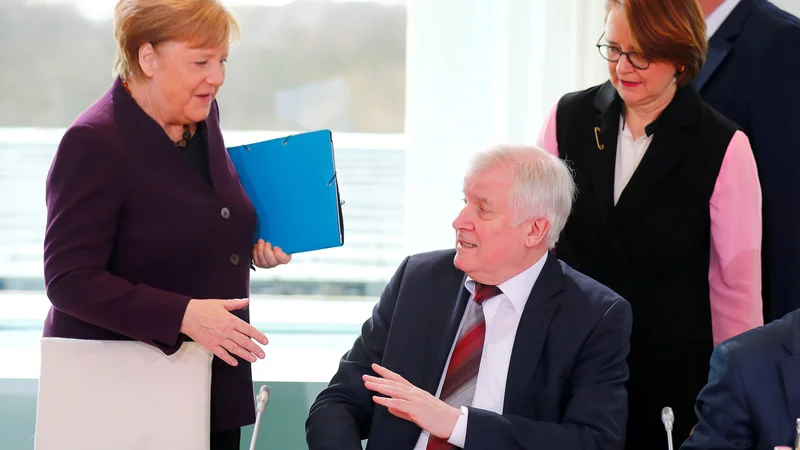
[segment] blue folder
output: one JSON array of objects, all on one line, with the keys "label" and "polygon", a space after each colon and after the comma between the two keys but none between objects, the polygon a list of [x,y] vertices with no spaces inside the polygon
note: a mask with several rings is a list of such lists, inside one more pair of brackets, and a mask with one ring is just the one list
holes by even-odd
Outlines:
[{"label": "blue folder", "polygon": [[241,183],[255,208],[258,218],[257,232],[253,242],[262,239],[290,254],[342,246],[344,242],[344,228],[331,132],[327,130],[319,130],[226,149],[238,173]]}]

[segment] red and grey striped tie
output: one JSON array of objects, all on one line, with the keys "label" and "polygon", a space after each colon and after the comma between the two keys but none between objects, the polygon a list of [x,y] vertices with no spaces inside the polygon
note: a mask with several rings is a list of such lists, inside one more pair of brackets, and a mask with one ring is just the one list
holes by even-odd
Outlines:
[{"label": "red and grey striped tie", "polygon": [[[445,378],[439,398],[455,408],[470,405],[474,396],[485,336],[486,327],[482,307],[483,302],[503,293],[497,286],[490,286],[476,283],[473,301],[468,303],[466,311],[466,318],[450,360],[446,373]],[[426,450],[445,450],[455,448],[446,441],[431,435]]]}]

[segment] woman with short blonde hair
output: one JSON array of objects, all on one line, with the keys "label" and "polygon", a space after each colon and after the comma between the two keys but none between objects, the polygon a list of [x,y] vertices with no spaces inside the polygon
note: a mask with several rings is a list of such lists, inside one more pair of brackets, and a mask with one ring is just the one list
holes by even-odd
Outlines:
[{"label": "woman with short blonde hair", "polygon": [[249,324],[249,285],[251,265],[266,268],[289,262],[290,256],[262,241],[253,246],[257,217],[226,152],[219,124],[219,110],[215,98],[224,82],[229,45],[239,32],[234,16],[216,0],[120,0],[115,9],[115,35],[118,47],[114,81],[108,92],[81,114],[65,132],[51,166],[46,185],[47,223],[44,246],[45,283],[52,305],[44,327],[45,336],[85,339],[133,339],[153,345],[170,355],[190,338],[213,352],[211,398],[211,450],[239,449],[240,428],[255,421],[251,363],[264,356],[265,336]]}]

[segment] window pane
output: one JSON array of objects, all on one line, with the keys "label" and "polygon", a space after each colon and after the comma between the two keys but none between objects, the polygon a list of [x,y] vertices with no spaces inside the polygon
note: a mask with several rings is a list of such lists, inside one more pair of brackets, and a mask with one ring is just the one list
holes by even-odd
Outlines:
[{"label": "window pane", "polygon": [[[287,1],[230,0],[226,2],[239,19],[242,30],[241,40],[231,48],[226,85],[221,89],[219,99],[224,112],[223,122],[226,129],[285,130],[304,130],[328,128],[338,131],[373,133],[402,133],[404,123],[406,14],[403,1],[295,1],[283,6],[263,6]],[[0,126],[65,127],[109,86],[115,51],[111,18],[114,2],[105,0],[80,1],[66,0],[11,0],[10,5],[0,6],[0,49],[8,62],[0,70]]]},{"label": "window pane", "polygon": [[[226,82],[218,96],[226,141],[230,146],[299,131],[326,128],[333,130],[341,194],[346,203],[344,207],[346,245],[342,248],[296,255],[291,265],[278,271],[258,271],[251,280],[254,294],[376,296],[401,258],[403,238],[404,125],[406,11],[404,1],[268,0],[230,0],[226,2],[241,23],[241,38],[231,49]],[[44,192],[45,177],[63,129],[110,87],[115,50],[111,17],[115,0],[17,0],[0,7],[0,49],[10,62],[0,68],[0,189],[6,199],[0,207],[0,289],[43,290],[41,253],[45,219]]]}]

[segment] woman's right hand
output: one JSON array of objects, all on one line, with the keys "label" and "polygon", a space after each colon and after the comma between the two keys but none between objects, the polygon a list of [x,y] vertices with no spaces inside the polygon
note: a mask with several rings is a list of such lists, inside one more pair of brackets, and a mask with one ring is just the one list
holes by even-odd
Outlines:
[{"label": "woman's right hand", "polygon": [[254,339],[263,345],[269,344],[266,336],[251,325],[232,314],[228,311],[242,309],[248,305],[250,299],[236,299],[228,300],[206,299],[200,300],[192,299],[188,304],[181,325],[180,332],[188,336],[196,342],[213,352],[217,356],[231,366],[238,366],[237,360],[231,356],[231,353],[252,363],[256,361],[256,357],[263,359],[265,355],[263,350],[252,340]]}]

